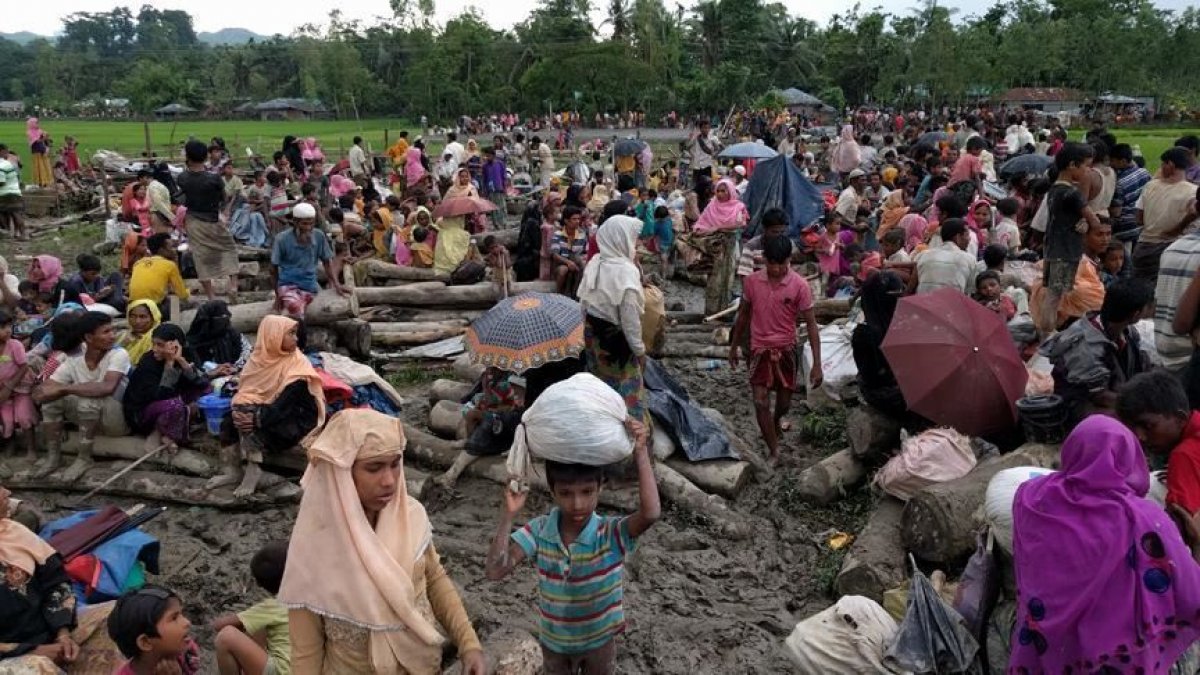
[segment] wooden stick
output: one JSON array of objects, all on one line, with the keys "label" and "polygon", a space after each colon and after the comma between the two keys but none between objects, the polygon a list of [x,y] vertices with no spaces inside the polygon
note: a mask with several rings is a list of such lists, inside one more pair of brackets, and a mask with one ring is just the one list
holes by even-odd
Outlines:
[{"label": "wooden stick", "polygon": [[118,479],[126,475],[135,469],[144,462],[157,454],[168,446],[165,444],[161,444],[156,447],[139,458],[130,463],[127,467],[119,471],[99,485],[83,495],[69,508],[74,508],[114,482]]}]

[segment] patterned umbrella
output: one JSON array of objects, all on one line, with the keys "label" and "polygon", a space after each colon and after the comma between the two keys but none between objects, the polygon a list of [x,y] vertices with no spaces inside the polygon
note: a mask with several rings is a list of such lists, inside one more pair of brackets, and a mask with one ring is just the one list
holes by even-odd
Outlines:
[{"label": "patterned umbrella", "polygon": [[453,197],[443,201],[436,206],[433,211],[433,217],[458,217],[490,212],[496,209],[495,203],[476,197]]},{"label": "patterned umbrella", "polygon": [[544,293],[526,293],[505,299],[473,322],[466,332],[465,340],[472,362],[519,374],[546,364],[577,356],[582,352],[584,345],[583,311],[578,303],[563,295]]}]

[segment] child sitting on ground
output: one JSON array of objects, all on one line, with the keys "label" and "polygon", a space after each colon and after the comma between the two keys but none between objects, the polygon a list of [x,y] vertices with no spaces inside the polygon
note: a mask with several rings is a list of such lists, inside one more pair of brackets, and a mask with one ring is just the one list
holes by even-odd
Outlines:
[{"label": "child sitting on ground", "polygon": [[1186,390],[1178,378],[1165,370],[1159,369],[1134,376],[1119,389],[1116,404],[1116,413],[1119,419],[1135,433],[1146,452],[1159,461],[1166,460],[1166,506],[1173,517],[1190,517],[1200,511],[1200,411],[1192,410]]},{"label": "child sitting on ground", "polygon": [[996,203],[996,209],[1000,215],[1000,220],[995,226],[990,239],[991,244],[1004,246],[1006,250],[1015,253],[1021,249],[1020,232],[1015,220],[1017,214],[1020,208],[1020,202],[1013,198],[1005,198]]},{"label": "child sitting on ground", "polygon": [[433,250],[426,241],[429,235],[428,229],[421,227],[417,227],[412,233],[413,242],[410,246],[410,250],[412,254],[412,261],[411,266],[415,268],[432,268],[434,257]]},{"label": "child sitting on ground", "polygon": [[985,307],[999,314],[1006,322],[1012,319],[1016,313],[1016,306],[1010,298],[1004,294],[1000,279],[1000,275],[994,271],[988,270],[978,274],[976,278],[976,292],[975,299]]},{"label": "child sitting on ground", "polygon": [[[35,453],[33,428],[38,424],[37,413],[31,394],[34,377],[27,360],[26,351],[21,342],[12,337],[13,317],[0,308],[0,439],[5,441],[17,435],[29,456]],[[0,465],[0,477],[4,477],[8,470]]]},{"label": "child sitting on ground", "polygon": [[634,440],[633,458],[637,468],[639,487],[639,511],[627,517],[601,516],[595,512],[603,485],[603,468],[546,461],[545,476],[556,505],[549,514],[532,519],[514,533],[511,524],[524,505],[527,493],[504,489],[505,501],[497,531],[487,555],[485,572],[488,579],[496,581],[506,578],[521,561],[530,559],[538,571],[539,633],[546,675],[610,675],[615,672],[615,637],[626,630],[623,603],[625,557],[635,549],[637,540],[660,516],[659,494],[649,453],[647,427],[628,418],[625,423]]},{"label": "child sitting on ground", "polygon": [[[738,351],[748,330],[750,337],[750,351],[748,361],[756,418],[769,452],[772,465],[780,462],[779,435],[784,429],[784,419],[788,412],[792,395],[798,389],[797,376],[798,369],[795,330],[798,319],[803,318],[807,328],[814,366],[809,374],[809,385],[814,388],[819,387],[823,379],[819,331],[814,310],[812,293],[806,280],[789,267],[792,248],[790,240],[781,236],[767,239],[764,243],[765,269],[752,274],[743,280],[743,297],[730,341],[729,365],[736,369],[739,360]],[[775,408],[773,414],[770,405],[770,393],[775,392]]]},{"label": "child sitting on ground", "polygon": [[114,675],[152,675],[161,664],[175,663],[184,675],[199,673],[200,665],[198,646],[189,636],[190,622],[184,615],[181,600],[175,593],[161,586],[147,585],[138,590],[127,593],[118,599],[107,621],[107,633],[128,660]]},{"label": "child sitting on ground", "polygon": [[1125,263],[1125,254],[1124,245],[1118,241],[1111,241],[1106,249],[1101,263],[1100,276],[1104,287],[1107,288],[1120,279],[1122,270]]},{"label": "child sitting on ground", "polygon": [[267,673],[274,675],[288,675],[291,670],[290,663],[291,647],[287,609],[275,597],[279,590],[286,564],[289,541],[280,540],[268,543],[253,556],[250,563],[251,573],[257,585],[272,596],[239,613],[221,616],[213,622],[218,669],[221,675],[256,675]]}]

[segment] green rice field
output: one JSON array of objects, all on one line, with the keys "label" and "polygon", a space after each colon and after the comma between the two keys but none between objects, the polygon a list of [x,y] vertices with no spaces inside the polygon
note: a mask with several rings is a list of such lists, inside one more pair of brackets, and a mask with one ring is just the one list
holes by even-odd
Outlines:
[{"label": "green rice field", "polygon": [[[1127,143],[1134,146],[1135,154],[1139,147],[1146,161],[1146,168],[1153,173],[1158,169],[1160,162],[1159,158],[1164,151],[1171,147],[1176,139],[1189,134],[1200,135],[1200,129],[1194,128],[1177,128],[1144,127],[1127,129],[1119,128],[1110,130],[1120,143]],[[1071,140],[1082,140],[1084,133],[1083,129],[1070,134]]]}]

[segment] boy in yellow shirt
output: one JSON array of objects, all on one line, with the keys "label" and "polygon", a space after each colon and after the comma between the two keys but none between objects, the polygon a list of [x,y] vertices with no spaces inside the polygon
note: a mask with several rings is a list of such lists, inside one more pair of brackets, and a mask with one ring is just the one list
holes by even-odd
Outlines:
[{"label": "boy in yellow shirt", "polygon": [[168,234],[160,233],[148,238],[147,247],[151,255],[138,261],[132,266],[129,287],[129,303],[146,298],[162,306],[169,289],[183,301],[189,300],[189,292],[184,284],[177,260],[177,253]]}]

